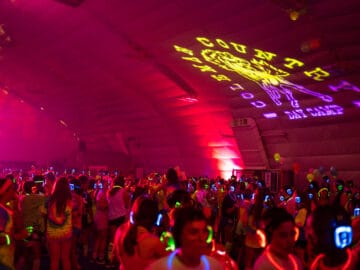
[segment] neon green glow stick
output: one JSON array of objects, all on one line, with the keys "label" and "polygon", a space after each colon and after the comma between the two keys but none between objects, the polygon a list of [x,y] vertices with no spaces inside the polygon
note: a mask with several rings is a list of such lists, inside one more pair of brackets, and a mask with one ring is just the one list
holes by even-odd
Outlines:
[{"label": "neon green glow stick", "polygon": [[211,226],[209,224],[207,227],[209,234],[207,238],[206,243],[209,244],[212,242],[213,236],[213,230]]},{"label": "neon green glow stick", "polygon": [[166,244],[166,251],[174,251],[176,247],[175,245],[175,241],[171,233],[167,231],[166,231],[161,234],[160,239],[161,242]]}]

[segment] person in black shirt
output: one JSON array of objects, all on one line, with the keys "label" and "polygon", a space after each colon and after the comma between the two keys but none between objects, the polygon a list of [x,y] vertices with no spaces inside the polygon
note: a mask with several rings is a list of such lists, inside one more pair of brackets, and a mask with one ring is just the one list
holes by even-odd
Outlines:
[{"label": "person in black shirt", "polygon": [[236,195],[236,182],[232,182],[228,187],[228,192],[225,196],[222,204],[221,211],[221,215],[219,227],[219,234],[221,243],[225,246],[225,250],[229,253],[231,251],[232,245],[233,232],[237,217],[239,205],[239,201]]}]

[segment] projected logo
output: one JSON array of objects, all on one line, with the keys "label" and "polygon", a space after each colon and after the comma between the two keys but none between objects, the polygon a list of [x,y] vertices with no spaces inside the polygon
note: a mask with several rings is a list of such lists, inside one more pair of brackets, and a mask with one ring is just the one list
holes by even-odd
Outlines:
[{"label": "projected logo", "polygon": [[[287,57],[283,59],[281,68],[274,66],[271,62],[277,55],[273,53],[254,48],[250,49],[245,45],[232,42],[226,42],[220,39],[211,40],[205,37],[197,37],[196,39],[203,47],[196,56],[194,51],[174,44],[175,50],[183,55],[182,59],[193,63],[192,66],[203,72],[209,73],[210,77],[215,80],[221,82],[228,82],[230,90],[239,92],[240,96],[249,102],[252,106],[264,110],[263,116],[267,118],[275,118],[279,116],[277,113],[269,111],[267,101],[257,99],[254,93],[247,89],[237,81],[241,77],[254,83],[264,91],[272,102],[278,107],[282,107],[284,101],[289,102],[291,109],[283,110],[283,113],[290,119],[302,119],[310,117],[318,117],[340,115],[344,114],[344,109],[340,106],[332,103],[334,99],[329,95],[314,91],[292,82],[287,78],[291,75],[290,71],[296,71],[300,68],[304,69],[304,63],[297,59]],[[329,77],[330,73],[320,67],[303,71],[303,75],[315,81],[322,81]],[[320,106],[303,108],[297,98],[299,93],[317,98],[323,104]],[[360,91],[357,87],[352,85],[348,82],[342,81],[339,86],[329,86],[330,90],[338,91],[345,83],[349,90]]]}]

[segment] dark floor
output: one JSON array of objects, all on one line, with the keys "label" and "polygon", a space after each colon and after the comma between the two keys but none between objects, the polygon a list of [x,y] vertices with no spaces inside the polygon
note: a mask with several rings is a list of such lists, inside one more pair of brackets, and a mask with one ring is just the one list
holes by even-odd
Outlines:
[{"label": "dark floor", "polygon": [[[83,270],[111,270],[120,268],[118,266],[114,266],[110,267],[110,265],[103,264],[101,265],[94,262],[89,262],[91,261],[87,258],[80,258],[79,261],[80,269]],[[50,268],[50,259],[48,255],[43,255],[41,259],[41,266],[40,270],[49,270]],[[76,270],[78,269],[73,269]]]},{"label": "dark floor", "polygon": [[[100,264],[93,262],[90,261],[90,257],[85,257],[79,254],[83,254],[82,248],[79,244],[77,251],[79,255],[79,264],[80,268],[77,269],[75,268],[71,270],[110,270],[119,269],[119,265]],[[48,254],[47,248],[43,244],[42,247],[42,252],[40,270],[49,270],[50,268],[50,258]],[[89,245],[90,247],[88,251],[88,254],[92,254],[93,239],[90,235],[89,241]],[[31,262],[26,263],[24,269],[18,269],[21,270],[32,270],[31,266],[33,262],[29,261]],[[62,270],[61,265],[60,266],[59,270]]]}]

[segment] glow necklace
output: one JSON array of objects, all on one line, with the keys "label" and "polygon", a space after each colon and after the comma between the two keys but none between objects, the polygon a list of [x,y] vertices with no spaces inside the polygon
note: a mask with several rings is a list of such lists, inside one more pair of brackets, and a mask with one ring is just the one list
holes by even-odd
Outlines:
[{"label": "glow necklace", "polygon": [[[267,248],[265,252],[266,257],[267,257],[272,265],[278,270],[288,270],[278,264],[274,259],[269,250],[269,248]],[[291,262],[293,266],[292,269],[297,270],[298,270],[298,266],[294,257],[290,254],[289,253],[288,257]]]},{"label": "glow necklace", "polygon": [[[341,269],[344,270],[350,269],[349,268],[352,261],[352,254],[350,250],[351,249],[347,249],[347,260],[345,264]],[[310,269],[317,269],[317,266],[319,266],[319,261],[325,257],[325,254],[319,254],[315,259],[311,265]]]},{"label": "glow necklace", "polygon": [[[175,251],[169,255],[167,262],[167,269],[171,270],[172,268],[173,261],[175,256],[176,256],[177,252],[177,251]],[[202,255],[204,256],[201,256],[201,262],[202,262],[204,266],[204,270],[210,270],[210,266],[209,262],[206,257],[206,256]]]}]

